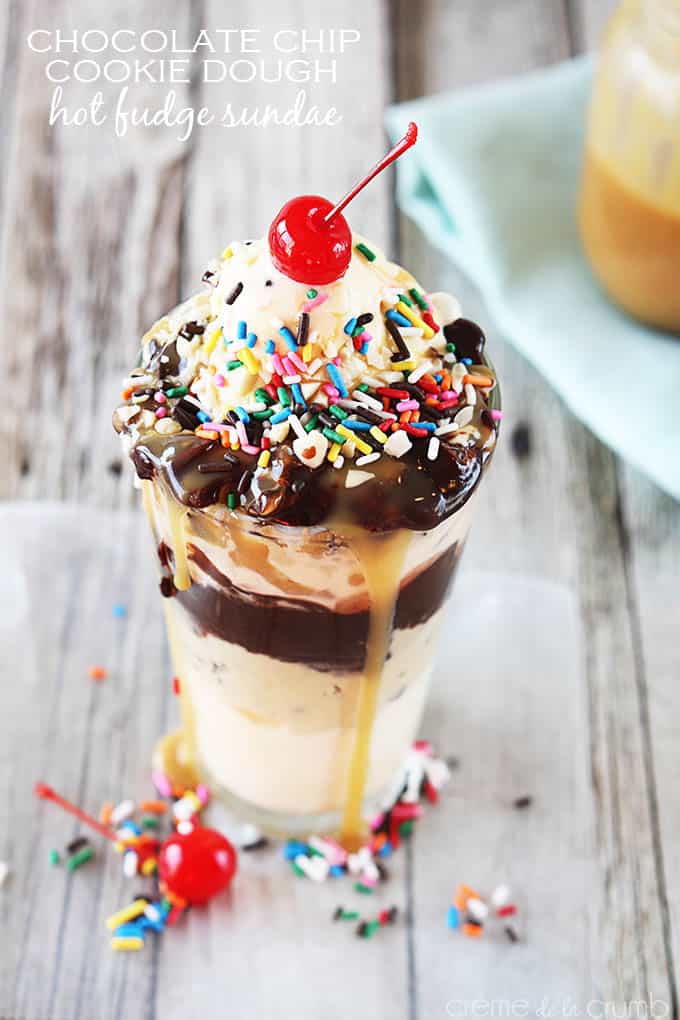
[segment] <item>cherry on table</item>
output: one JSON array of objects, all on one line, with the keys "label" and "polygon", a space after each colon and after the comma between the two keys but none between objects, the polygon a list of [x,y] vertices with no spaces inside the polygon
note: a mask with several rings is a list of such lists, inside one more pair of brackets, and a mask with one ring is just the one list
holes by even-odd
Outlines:
[{"label": "cherry on table", "polygon": [[237,869],[237,856],[233,845],[220,833],[213,829],[196,826],[187,833],[175,832],[165,840],[161,847],[158,862],[159,875],[171,892],[194,905],[205,904],[229,885]]}]

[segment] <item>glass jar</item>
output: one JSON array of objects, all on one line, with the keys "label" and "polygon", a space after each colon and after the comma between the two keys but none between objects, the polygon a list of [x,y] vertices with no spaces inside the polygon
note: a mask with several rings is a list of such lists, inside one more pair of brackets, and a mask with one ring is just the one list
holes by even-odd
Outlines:
[{"label": "glass jar", "polygon": [[588,119],[579,215],[582,240],[593,271],[609,296],[630,314],[661,329],[680,334],[680,0],[626,0],[614,14],[604,36]]}]

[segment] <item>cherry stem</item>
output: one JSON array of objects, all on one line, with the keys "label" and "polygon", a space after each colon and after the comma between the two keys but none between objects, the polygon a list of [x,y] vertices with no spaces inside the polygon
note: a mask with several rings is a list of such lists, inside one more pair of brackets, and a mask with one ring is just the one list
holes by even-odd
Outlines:
[{"label": "cherry stem", "polygon": [[42,799],[49,800],[61,806],[64,810],[73,815],[94,829],[108,839],[115,842],[117,839],[115,832],[94,818],[78,807],[59,795],[49,786],[41,782],[37,782],[34,787],[34,791],[35,795]]},{"label": "cherry stem", "polygon": [[416,143],[418,132],[417,124],[410,122],[403,138],[399,140],[383,159],[378,162],[367,175],[358,182],[323,218],[323,222],[327,224],[348,205],[351,200],[375,177]]}]

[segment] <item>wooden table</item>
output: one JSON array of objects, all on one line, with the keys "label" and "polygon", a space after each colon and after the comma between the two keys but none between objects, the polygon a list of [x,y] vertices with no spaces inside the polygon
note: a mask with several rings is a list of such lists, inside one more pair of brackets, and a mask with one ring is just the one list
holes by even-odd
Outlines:
[{"label": "wooden table", "polygon": [[[65,501],[88,507],[5,508],[3,564],[11,577],[9,663],[0,691],[0,855],[13,871],[0,893],[0,1017],[16,1020],[268,1017],[609,1016],[606,1004],[655,1002],[654,1017],[676,1016],[680,871],[678,760],[673,724],[679,708],[677,622],[680,521],[676,504],[604,447],[572,417],[535,371],[496,335],[479,297],[459,273],[430,251],[415,226],[395,214],[389,182],[378,182],[357,201],[351,220],[410,266],[427,286],[459,294],[467,315],[484,323],[502,380],[508,424],[471,541],[457,604],[478,605],[477,617],[454,616],[488,639],[484,657],[444,655],[424,732],[461,762],[445,797],[397,859],[385,897],[405,908],[402,923],[367,944],[328,920],[342,892],[291,880],[274,849],[245,858],[229,910],[217,905],[137,956],[111,954],[101,920],[128,895],[114,854],[71,877],[46,865],[50,846],[63,846],[77,830],[66,817],[34,804],[29,787],[39,775],[91,807],[127,793],[144,797],[149,747],[175,711],[147,542],[108,418],[143,327],[196,286],[207,259],[230,239],[264,231],[273,212],[291,195],[310,190],[336,195],[383,151],[382,113],[385,103],[513,73],[562,59],[594,44],[610,4],[591,0],[344,0],[225,4],[114,0],[94,6],[84,0],[8,2],[3,9],[0,129],[4,358],[9,380],[2,407],[2,494],[11,500]],[[318,84],[314,101],[339,108],[344,128],[200,130],[182,144],[171,131],[140,130],[118,142],[100,129],[47,129],[50,86],[41,74],[45,58],[29,52],[24,42],[30,28],[176,27],[180,37],[223,25],[357,27],[363,35],[355,58],[343,60],[339,82]],[[523,942],[514,947],[495,937],[474,943],[447,931],[443,916],[456,881],[491,885],[507,876],[519,891]],[[295,90],[252,83],[237,102],[266,104]],[[96,688],[86,678],[87,665],[104,661],[110,680]],[[177,90],[182,103],[202,104],[196,79]],[[513,810],[512,799],[528,792],[535,800],[527,812]],[[119,599],[128,605],[128,620],[115,620],[109,607]],[[225,86],[211,85],[212,101],[235,99]]]}]

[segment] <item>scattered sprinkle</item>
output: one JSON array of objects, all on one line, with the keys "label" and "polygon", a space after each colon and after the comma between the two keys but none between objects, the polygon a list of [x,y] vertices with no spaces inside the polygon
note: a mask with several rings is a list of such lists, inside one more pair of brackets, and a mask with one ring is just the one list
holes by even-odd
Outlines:
[{"label": "scattered sprinkle", "polygon": [[95,681],[100,681],[104,680],[107,676],[107,670],[103,666],[97,665],[93,665],[88,668],[88,674],[91,679]]}]

